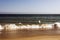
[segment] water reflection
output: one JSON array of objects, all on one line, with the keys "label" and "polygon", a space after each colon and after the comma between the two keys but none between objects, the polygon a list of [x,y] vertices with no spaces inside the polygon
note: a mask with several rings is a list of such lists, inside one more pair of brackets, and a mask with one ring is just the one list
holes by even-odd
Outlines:
[{"label": "water reflection", "polygon": [[43,31],[39,30],[20,30],[10,31],[6,31],[4,30],[0,32],[0,38],[17,38],[28,37],[37,36],[46,35],[50,35],[59,34],[60,36],[60,30],[47,30]]}]

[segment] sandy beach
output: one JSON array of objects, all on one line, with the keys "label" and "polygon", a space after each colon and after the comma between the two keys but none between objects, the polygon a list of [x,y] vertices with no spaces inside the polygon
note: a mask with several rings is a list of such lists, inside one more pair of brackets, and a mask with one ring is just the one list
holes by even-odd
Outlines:
[{"label": "sandy beach", "polygon": [[43,36],[38,36],[28,37],[18,38],[6,39],[0,39],[1,40],[60,40],[60,35],[41,35]]},{"label": "sandy beach", "polygon": [[0,35],[0,40],[60,40],[60,30],[58,31],[59,30],[55,31],[53,30],[51,31],[52,30],[48,31],[50,30],[46,31],[32,30],[34,31],[30,30],[28,31],[26,30],[22,31],[17,31],[5,32],[3,31]]}]

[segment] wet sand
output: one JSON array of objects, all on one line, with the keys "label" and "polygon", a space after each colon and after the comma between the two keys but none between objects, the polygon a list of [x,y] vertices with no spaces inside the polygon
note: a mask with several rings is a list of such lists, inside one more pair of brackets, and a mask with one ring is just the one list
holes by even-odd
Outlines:
[{"label": "wet sand", "polygon": [[50,36],[45,35],[43,36],[37,36],[24,38],[18,38],[6,39],[0,39],[1,40],[60,40],[60,34],[59,36],[55,35],[54,36],[50,35]]},{"label": "wet sand", "polygon": [[60,30],[55,30],[57,31],[51,30],[44,31],[36,30],[21,30],[23,31],[19,30],[17,31],[9,31],[11,32],[4,31],[0,32],[0,40],[60,40]]}]

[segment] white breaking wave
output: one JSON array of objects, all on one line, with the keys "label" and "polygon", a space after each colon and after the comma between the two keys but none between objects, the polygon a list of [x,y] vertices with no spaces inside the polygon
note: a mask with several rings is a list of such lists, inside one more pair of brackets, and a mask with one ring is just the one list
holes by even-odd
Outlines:
[{"label": "white breaking wave", "polygon": [[5,28],[9,30],[16,30],[20,28],[14,24],[7,24],[3,26],[5,27]]},{"label": "white breaking wave", "polygon": [[57,24],[57,25],[60,29],[60,22],[56,22],[53,24]]},{"label": "white breaking wave", "polygon": [[3,27],[7,27],[5,28],[11,30],[23,29],[37,29],[41,28],[52,29],[52,24],[42,24],[41,26],[39,25],[33,25],[35,24],[31,25],[22,25],[18,26],[14,24],[7,24]]},{"label": "white breaking wave", "polygon": [[0,24],[0,30],[3,30],[5,28],[7,30],[13,30],[24,29],[40,29],[38,28],[43,29],[41,28],[48,29],[52,29],[54,24],[57,24],[58,28],[60,28],[60,23],[56,22],[57,23],[50,24],[46,24],[38,25],[40,24],[36,25],[35,24],[29,25],[30,24],[26,25],[21,25],[17,26],[16,24],[6,24],[2,27]]},{"label": "white breaking wave", "polygon": [[0,26],[0,30],[1,32],[4,28],[4,26],[3,28],[1,24]]},{"label": "white breaking wave", "polygon": [[48,29],[52,29],[52,27],[53,29],[52,24],[42,24],[41,27]]}]

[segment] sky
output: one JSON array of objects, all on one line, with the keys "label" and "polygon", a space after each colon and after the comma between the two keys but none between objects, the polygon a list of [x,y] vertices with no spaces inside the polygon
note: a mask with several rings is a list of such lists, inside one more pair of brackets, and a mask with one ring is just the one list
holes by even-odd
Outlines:
[{"label": "sky", "polygon": [[15,12],[28,13],[60,13],[60,0],[0,0],[0,12]]}]

